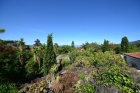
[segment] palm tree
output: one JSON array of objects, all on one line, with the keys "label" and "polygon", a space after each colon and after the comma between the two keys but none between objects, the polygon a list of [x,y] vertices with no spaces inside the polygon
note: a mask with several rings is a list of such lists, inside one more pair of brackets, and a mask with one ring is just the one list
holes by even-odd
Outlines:
[{"label": "palm tree", "polygon": [[33,48],[34,57],[34,61],[38,63],[39,69],[40,67],[40,63],[41,65],[40,58],[40,54],[38,48]]},{"label": "palm tree", "polygon": [[24,39],[22,37],[18,43],[19,43],[19,53],[18,54],[19,60],[22,66],[24,62],[22,61],[24,60],[23,55],[23,51],[25,43],[24,41],[23,43]]},{"label": "palm tree", "polygon": [[18,43],[19,43],[19,48],[22,53],[23,51],[23,47],[24,49],[25,42],[23,42],[24,40],[22,37]]},{"label": "palm tree", "polygon": [[40,52],[41,58],[43,58],[45,53],[46,47],[45,49],[46,45],[45,44],[41,44],[39,48]]},{"label": "palm tree", "polygon": [[58,52],[58,47],[59,47],[57,43],[54,43],[54,50],[57,55]]}]

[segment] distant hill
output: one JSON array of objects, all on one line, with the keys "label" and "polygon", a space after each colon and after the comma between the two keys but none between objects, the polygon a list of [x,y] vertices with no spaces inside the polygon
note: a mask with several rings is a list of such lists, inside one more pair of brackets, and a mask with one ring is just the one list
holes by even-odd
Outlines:
[{"label": "distant hill", "polygon": [[129,42],[131,46],[132,45],[138,43],[140,43],[140,40],[136,40],[138,41],[133,41]]}]

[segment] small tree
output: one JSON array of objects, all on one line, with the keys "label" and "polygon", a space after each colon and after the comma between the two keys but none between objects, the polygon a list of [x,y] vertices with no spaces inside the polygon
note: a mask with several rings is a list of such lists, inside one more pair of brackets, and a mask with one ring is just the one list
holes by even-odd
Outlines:
[{"label": "small tree", "polygon": [[18,53],[18,57],[21,64],[22,66],[24,63],[24,57],[23,52],[25,44],[24,39],[22,37],[18,43],[19,50]]},{"label": "small tree", "polygon": [[39,39],[35,39],[37,40],[33,42],[35,42],[34,46],[40,46],[41,44]]},{"label": "small tree", "polygon": [[56,57],[53,46],[52,38],[52,34],[49,34],[47,38],[47,49],[43,62],[43,69],[44,75],[48,74],[50,69],[51,69],[51,68],[56,62]]},{"label": "small tree", "polygon": [[109,41],[108,40],[104,40],[104,44],[102,46],[102,50],[103,52],[111,50],[110,49]]},{"label": "small tree", "polygon": [[130,47],[129,42],[126,36],[122,38],[121,45],[121,51],[124,52],[128,52],[129,50],[129,45]]},{"label": "small tree", "polygon": [[72,48],[74,48],[75,47],[74,42],[73,40],[71,44]]},{"label": "small tree", "polygon": [[[5,29],[3,27],[1,30],[0,28],[0,33],[4,33],[5,31]],[[0,43],[3,43],[3,40],[0,39]]]}]

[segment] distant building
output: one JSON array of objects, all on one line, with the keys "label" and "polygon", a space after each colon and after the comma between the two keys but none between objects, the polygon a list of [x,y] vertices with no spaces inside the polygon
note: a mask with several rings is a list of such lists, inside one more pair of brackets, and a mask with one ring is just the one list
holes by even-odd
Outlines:
[{"label": "distant building", "polygon": [[19,45],[16,43],[7,43],[7,46],[13,46],[17,47]]},{"label": "distant building", "polygon": [[123,56],[123,57],[127,63],[128,64],[132,67],[137,68],[135,69],[140,70],[140,52],[135,52],[133,53],[125,53]]}]

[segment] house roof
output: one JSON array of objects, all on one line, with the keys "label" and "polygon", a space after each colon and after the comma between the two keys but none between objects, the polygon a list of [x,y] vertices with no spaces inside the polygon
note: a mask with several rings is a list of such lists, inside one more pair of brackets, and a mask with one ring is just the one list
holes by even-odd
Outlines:
[{"label": "house roof", "polygon": [[126,53],[124,54],[135,58],[136,58],[140,59],[140,52],[135,52],[133,53]]}]

